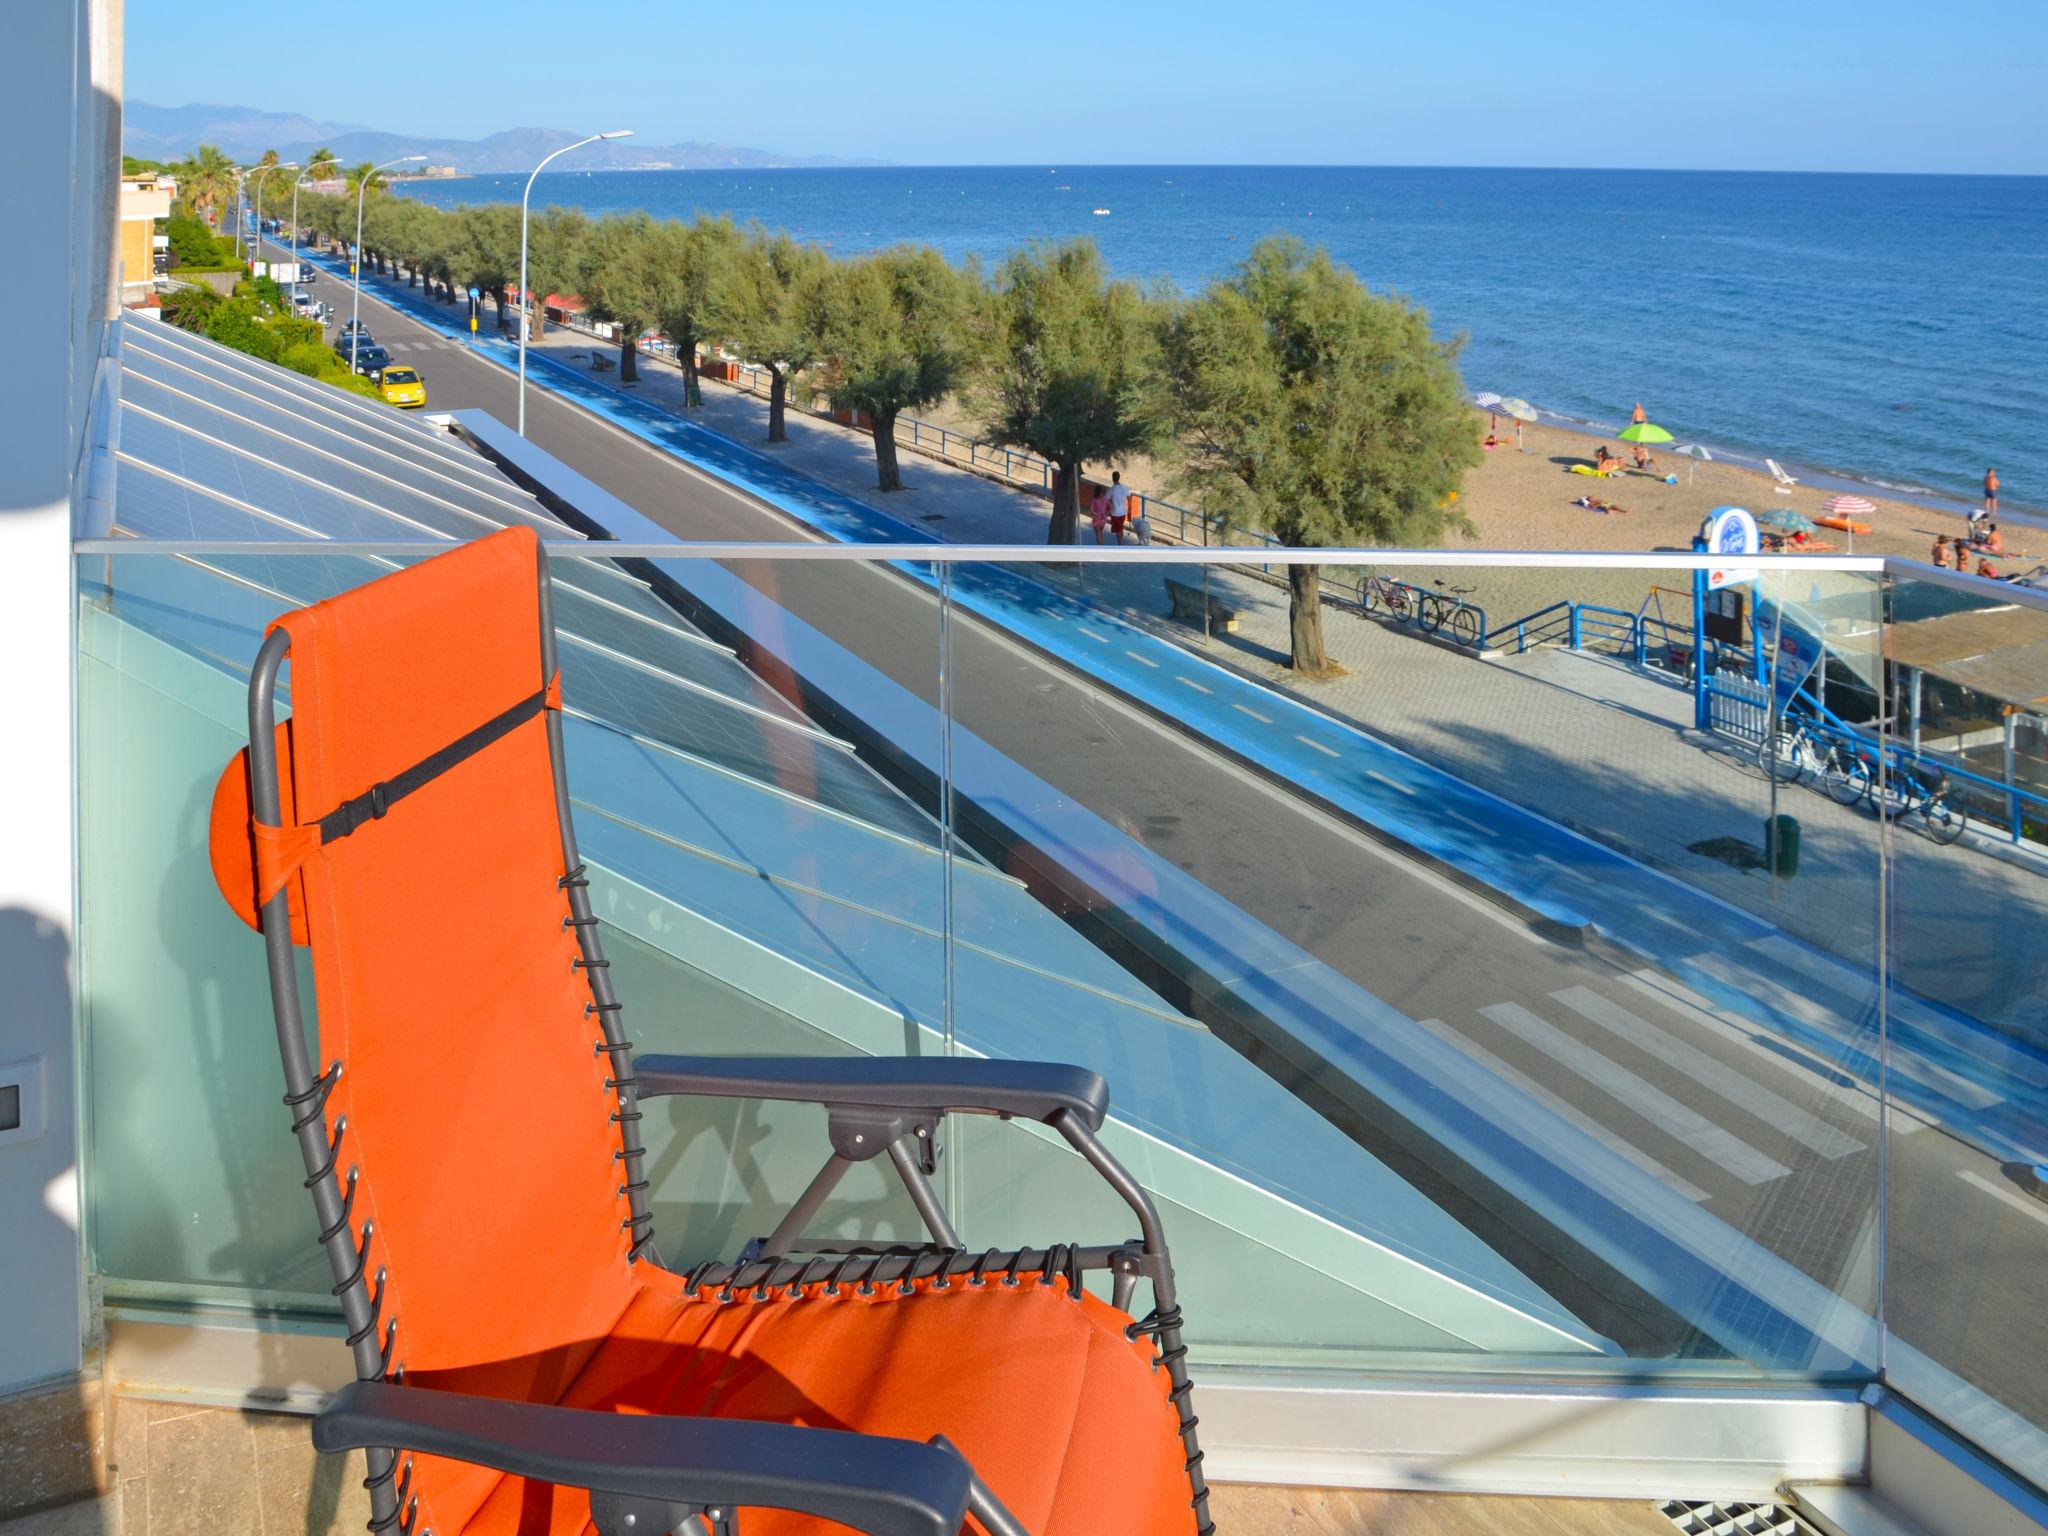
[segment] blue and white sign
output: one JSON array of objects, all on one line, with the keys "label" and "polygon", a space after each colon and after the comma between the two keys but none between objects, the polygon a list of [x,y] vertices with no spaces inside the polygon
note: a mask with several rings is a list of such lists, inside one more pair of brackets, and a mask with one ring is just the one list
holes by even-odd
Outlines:
[{"label": "blue and white sign", "polygon": [[473,301],[478,301],[482,297],[479,287],[471,286],[468,290],[468,296]]},{"label": "blue and white sign", "polygon": [[[1716,556],[1735,557],[1758,554],[1760,547],[1760,535],[1754,516],[1747,510],[1733,505],[1714,509],[1704,531],[1708,551]],[[1756,580],[1758,573],[1755,568],[1731,567],[1709,568],[1707,583],[1709,590]]]}]

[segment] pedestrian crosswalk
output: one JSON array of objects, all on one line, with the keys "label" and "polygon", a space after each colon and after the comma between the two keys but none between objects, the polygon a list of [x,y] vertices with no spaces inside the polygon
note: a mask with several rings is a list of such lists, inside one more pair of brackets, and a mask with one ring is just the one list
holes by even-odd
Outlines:
[{"label": "pedestrian crosswalk", "polygon": [[[1692,1204],[1720,1210],[1732,1220],[1762,1192],[1787,1180],[1821,1179],[1839,1200],[1863,1172],[1884,1123],[1875,1089],[1793,1047],[1783,1046],[1757,1026],[1653,968],[1614,972],[1525,997],[1480,1004],[1467,1014],[1418,1020],[1420,1027],[1498,1079],[1531,1107],[1532,1141],[1550,1139],[1560,1161],[1583,1174],[1605,1151]],[[1894,1116],[1893,1134],[1917,1132],[1921,1122]]]}]

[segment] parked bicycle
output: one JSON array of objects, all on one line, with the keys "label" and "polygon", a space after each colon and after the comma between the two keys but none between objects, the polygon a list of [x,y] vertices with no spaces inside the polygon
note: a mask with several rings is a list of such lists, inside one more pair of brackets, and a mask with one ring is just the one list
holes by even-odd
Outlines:
[{"label": "parked bicycle", "polygon": [[1477,588],[1450,586],[1446,580],[1438,579],[1434,584],[1438,591],[1418,594],[1419,619],[1423,628],[1433,633],[1448,627],[1453,638],[1466,646],[1477,646],[1480,639],[1480,625],[1477,609],[1464,600]]},{"label": "parked bicycle", "polygon": [[1968,821],[1967,809],[1959,797],[1952,796],[1949,775],[1937,765],[1925,761],[1895,768],[1870,789],[1872,800],[1880,815],[1892,821],[1908,814],[1918,818],[1922,830],[1936,843],[1947,847],[1960,839]]},{"label": "parked bicycle", "polygon": [[1414,622],[1419,612],[1415,599],[1423,595],[1400,582],[1368,573],[1363,576],[1360,592],[1361,607],[1368,613],[1383,611],[1400,623]]}]

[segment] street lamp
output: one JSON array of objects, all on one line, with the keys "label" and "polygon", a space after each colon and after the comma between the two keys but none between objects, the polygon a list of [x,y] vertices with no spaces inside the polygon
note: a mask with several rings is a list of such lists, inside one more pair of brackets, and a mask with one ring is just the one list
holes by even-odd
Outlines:
[{"label": "street lamp", "polygon": [[258,181],[255,205],[256,217],[256,242],[255,249],[260,260],[263,239],[263,234],[261,214],[261,202],[264,183],[270,172],[286,170],[298,171],[300,168],[297,162],[285,162],[270,166],[254,168],[257,174]]},{"label": "street lamp", "polygon": [[363,212],[367,191],[378,172],[403,164],[422,161],[427,158],[422,153],[399,158],[368,170],[363,174],[359,185],[355,243],[351,261],[352,283],[352,299],[350,337],[350,372],[355,373],[360,334],[359,315],[360,284],[362,261],[362,236]]},{"label": "street lamp", "polygon": [[561,155],[594,142],[632,137],[632,130],[614,130],[594,134],[558,149],[543,158],[535,167],[526,184],[521,207],[521,244],[518,289],[520,306],[518,358],[517,409],[517,432],[522,438],[525,434],[525,391],[529,296],[527,288],[528,225],[530,196],[534,181],[547,164]]}]

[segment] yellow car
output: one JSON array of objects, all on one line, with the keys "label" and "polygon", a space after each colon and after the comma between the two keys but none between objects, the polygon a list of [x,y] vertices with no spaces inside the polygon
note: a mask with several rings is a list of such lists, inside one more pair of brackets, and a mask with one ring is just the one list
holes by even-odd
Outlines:
[{"label": "yellow car", "polygon": [[377,386],[382,397],[388,404],[403,408],[417,408],[425,406],[426,398],[423,378],[414,368],[400,366],[392,366],[384,368],[378,377]]}]

